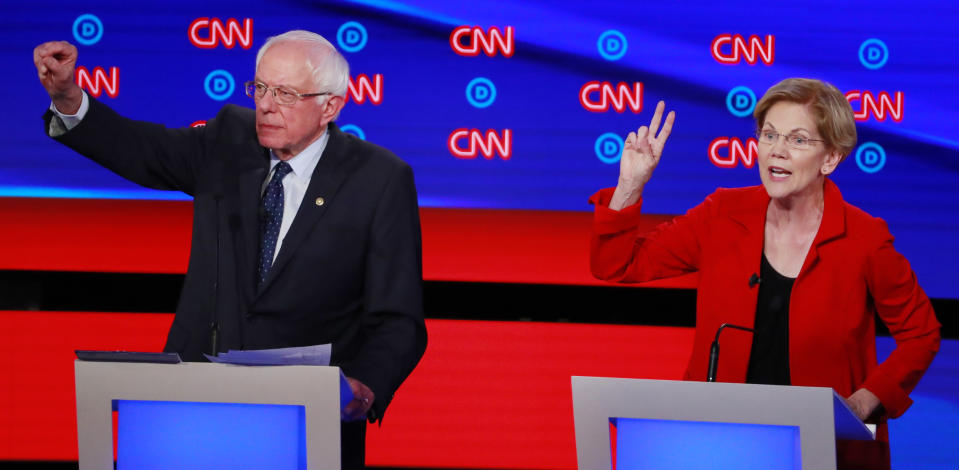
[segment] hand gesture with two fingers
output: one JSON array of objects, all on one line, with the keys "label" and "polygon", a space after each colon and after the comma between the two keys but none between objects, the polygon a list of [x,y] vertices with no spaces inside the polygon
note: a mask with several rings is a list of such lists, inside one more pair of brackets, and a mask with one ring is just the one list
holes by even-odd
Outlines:
[{"label": "hand gesture with two fingers", "polygon": [[642,126],[635,132],[630,133],[625,142],[620,163],[620,172],[618,184],[609,205],[610,209],[619,210],[635,203],[641,195],[643,188],[650,178],[660,159],[666,142],[671,132],[675,117],[675,111],[670,111],[660,127],[666,104],[661,100],[657,105],[649,126]]}]

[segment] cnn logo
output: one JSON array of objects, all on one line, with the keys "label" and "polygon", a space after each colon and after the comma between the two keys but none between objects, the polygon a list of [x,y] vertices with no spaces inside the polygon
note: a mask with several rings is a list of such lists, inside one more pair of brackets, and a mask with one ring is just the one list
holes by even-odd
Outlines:
[{"label": "cnn logo", "polygon": [[620,81],[615,87],[609,82],[589,81],[581,87],[579,95],[580,104],[586,109],[592,112],[607,112],[611,107],[619,113],[625,112],[627,108],[634,113],[642,112],[643,104],[642,96],[643,88],[642,82],[635,82],[631,85]]},{"label": "cnn logo", "polygon": [[740,162],[747,168],[751,168],[755,165],[758,155],[758,141],[754,138],[747,139],[745,143],[740,139],[733,137],[718,137],[711,142],[708,148],[708,155],[711,162],[716,166],[722,168],[735,168]]},{"label": "cnn logo", "polygon": [[102,67],[95,67],[91,73],[85,66],[80,66],[76,68],[75,76],[75,80],[78,86],[84,89],[93,97],[99,97],[105,92],[111,98],[117,98],[119,91],[119,69],[116,67],[110,67],[109,75]]},{"label": "cnn logo", "polygon": [[501,135],[490,129],[483,133],[476,129],[459,128],[453,131],[448,140],[448,149],[453,156],[460,159],[474,159],[481,154],[486,160],[493,160],[497,154],[504,160],[510,160],[512,152],[512,131],[508,129],[503,130]]},{"label": "cnn logo", "polygon": [[[885,91],[878,92],[878,96],[869,91],[851,90],[844,95],[854,110],[854,119],[861,122],[866,121],[871,117],[875,117],[876,121],[885,121],[888,115],[895,122],[901,122],[903,118],[904,94],[902,91],[898,91],[891,95]],[[860,104],[860,109],[856,112],[854,104],[858,101]]]},{"label": "cnn logo", "polygon": [[359,74],[358,76],[349,80],[348,87],[347,101],[352,100],[357,104],[363,104],[368,100],[374,105],[381,105],[383,98],[383,74],[375,74],[372,80],[365,74]]},{"label": "cnn logo", "polygon": [[714,38],[711,45],[711,52],[714,59],[721,64],[731,65],[741,63],[744,59],[750,65],[756,65],[760,60],[766,65],[773,65],[775,53],[775,37],[771,35],[765,35],[765,43],[759,36],[753,35],[749,36],[748,40],[741,35],[722,34]]},{"label": "cnn logo", "polygon": [[194,46],[204,49],[213,49],[222,43],[226,48],[231,49],[238,43],[242,49],[248,49],[252,46],[253,32],[253,19],[247,18],[241,22],[233,18],[227,19],[225,23],[218,18],[201,17],[194,20],[189,26],[188,35],[190,41]]},{"label": "cnn logo", "polygon": [[461,26],[454,29],[450,36],[450,44],[452,48],[458,55],[472,57],[478,56],[481,50],[488,56],[493,57],[498,53],[508,58],[514,54],[515,48],[514,29],[511,25],[505,27],[504,32],[495,26],[490,28],[488,32],[477,26]]}]

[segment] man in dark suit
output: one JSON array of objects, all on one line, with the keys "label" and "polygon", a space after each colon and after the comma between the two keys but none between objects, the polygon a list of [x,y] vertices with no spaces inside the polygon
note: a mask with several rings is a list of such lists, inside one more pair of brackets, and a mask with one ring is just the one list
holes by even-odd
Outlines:
[{"label": "man in dark suit", "polygon": [[125,118],[85,94],[73,81],[77,49],[66,42],[49,42],[35,48],[34,57],[40,79],[53,102],[44,119],[50,136],[133,182],[153,188],[182,191],[194,197],[194,220],[189,267],[165,350],[178,352],[187,360],[204,360],[202,354],[237,349],[259,349],[332,343],[331,364],[343,368],[356,398],[343,411],[343,468],[362,468],[364,457],[365,419],[380,419],[398,386],[411,372],[425,350],[426,334],[422,310],[420,224],[411,167],[387,150],[339,131],[333,122],[345,103],[349,65],[330,43],[315,33],[292,31],[268,40],[258,53],[255,79],[245,87],[255,102],[255,110],[227,105],[203,128],[174,129]]}]

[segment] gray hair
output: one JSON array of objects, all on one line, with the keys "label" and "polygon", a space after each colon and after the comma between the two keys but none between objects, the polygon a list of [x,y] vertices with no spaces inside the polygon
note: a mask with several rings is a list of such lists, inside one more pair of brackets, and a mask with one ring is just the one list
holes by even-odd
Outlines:
[{"label": "gray hair", "polygon": [[[280,42],[297,42],[306,44],[310,46],[310,53],[306,59],[306,65],[312,70],[314,82],[319,90],[305,90],[309,93],[318,92],[329,92],[334,96],[345,97],[348,90],[349,76],[349,66],[346,60],[327,39],[318,34],[303,30],[292,30],[269,38],[259,50],[256,59],[257,69],[261,59],[269,48]],[[319,60],[315,64],[313,59]]]}]

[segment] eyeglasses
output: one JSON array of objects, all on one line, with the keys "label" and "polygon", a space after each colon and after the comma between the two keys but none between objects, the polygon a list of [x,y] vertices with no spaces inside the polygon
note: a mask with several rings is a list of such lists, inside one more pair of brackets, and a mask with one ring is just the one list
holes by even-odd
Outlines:
[{"label": "eyeglasses", "polygon": [[787,145],[791,148],[797,150],[805,150],[811,147],[812,143],[817,142],[824,142],[824,140],[812,139],[796,134],[783,134],[767,130],[763,130],[756,133],[759,143],[770,145],[774,145],[779,141],[780,137],[784,137]]},{"label": "eyeglasses", "polygon": [[299,93],[291,89],[284,87],[270,87],[261,82],[255,81],[246,81],[245,88],[246,95],[256,100],[264,97],[268,91],[272,91],[274,101],[279,105],[290,106],[294,104],[300,99],[326,95],[330,95],[332,92],[312,93]]}]

